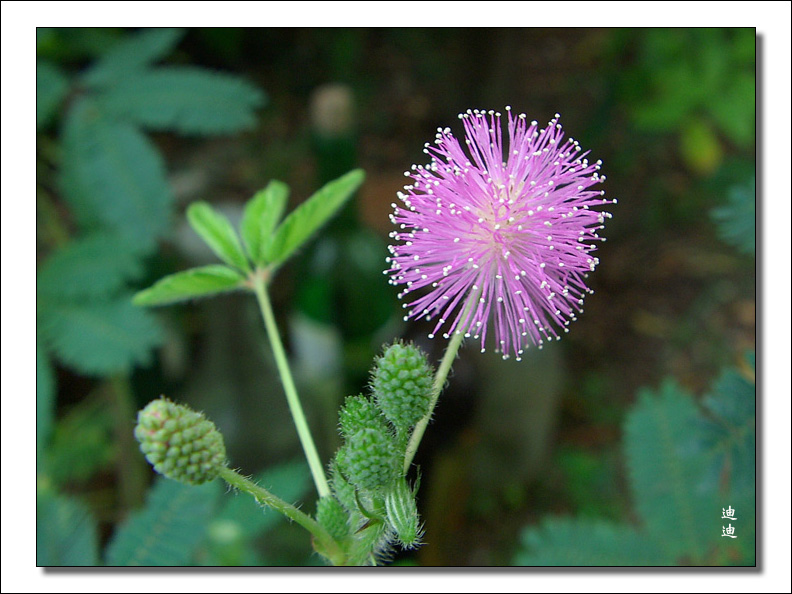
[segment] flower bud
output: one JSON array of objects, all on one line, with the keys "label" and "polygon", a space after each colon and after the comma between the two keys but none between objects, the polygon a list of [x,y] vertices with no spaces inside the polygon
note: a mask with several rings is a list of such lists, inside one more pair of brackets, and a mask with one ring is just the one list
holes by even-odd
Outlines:
[{"label": "flower bud", "polygon": [[[347,511],[356,511],[358,508],[355,493],[355,488],[352,484],[348,482],[344,475],[346,474],[345,457],[346,448],[342,447],[337,452],[331,468],[331,483],[334,496],[342,505]],[[342,466],[344,470],[342,473]]]},{"label": "flower bud", "polygon": [[346,511],[338,500],[331,496],[327,496],[320,498],[317,504],[316,519],[336,540],[342,540],[349,535],[348,516]]},{"label": "flower bud", "polygon": [[353,435],[362,429],[374,427],[383,431],[387,431],[387,421],[380,410],[372,400],[362,394],[355,396],[347,396],[345,403],[339,414],[339,421],[341,432],[345,439],[349,439]]},{"label": "flower bud", "polygon": [[429,412],[432,392],[432,370],[424,353],[415,345],[396,342],[387,348],[382,356],[378,358],[373,372],[372,385],[377,404],[384,414],[400,432],[408,431]]},{"label": "flower bud", "polygon": [[386,494],[385,501],[388,522],[395,532],[399,542],[403,547],[408,549],[417,547],[423,534],[419,524],[419,518],[414,495],[408,486],[405,479],[401,478],[393,484]]},{"label": "flower bud", "polygon": [[343,449],[343,456],[339,455],[337,459],[352,484],[361,489],[376,490],[385,488],[396,478],[398,470],[398,460],[395,446],[392,435],[388,432],[375,427],[369,427],[360,430],[349,438]]},{"label": "flower bud", "polygon": [[225,448],[222,436],[213,423],[200,414],[182,405],[178,405],[163,397],[149,403],[145,408],[139,411],[135,434],[142,451],[155,470],[169,478],[191,485],[198,485],[214,479],[225,464]]}]

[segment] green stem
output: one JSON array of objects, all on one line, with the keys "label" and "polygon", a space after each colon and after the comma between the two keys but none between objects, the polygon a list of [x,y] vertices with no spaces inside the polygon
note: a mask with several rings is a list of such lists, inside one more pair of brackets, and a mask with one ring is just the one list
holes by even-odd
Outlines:
[{"label": "green stem", "polygon": [[[449,372],[465,336],[465,330],[454,331],[435,376],[432,388],[432,396],[428,413],[416,424],[406,448],[403,468],[403,472],[406,476],[425,431],[431,419],[435,406],[444,386]],[[481,293],[481,289],[472,291],[469,295],[459,318],[459,326],[466,327],[471,311],[479,300]]]},{"label": "green stem", "polygon": [[254,275],[252,279],[252,285],[258,301],[284,389],[289,407],[319,495],[321,497],[329,496],[330,492],[325,473],[304,414],[290,369],[283,345],[280,338],[266,287],[266,282],[262,275]]},{"label": "green stem", "polygon": [[312,518],[292,505],[287,503],[273,494],[227,467],[223,467],[219,472],[220,477],[232,486],[253,496],[259,503],[271,507],[310,532],[315,539],[315,545],[318,545],[317,549],[335,565],[344,564],[346,557],[340,546],[327,531],[327,530]]},{"label": "green stem", "polygon": [[418,447],[430,420],[440,394],[444,386],[449,372],[464,338],[464,332],[454,333],[449,342],[440,365],[435,376],[432,388],[432,398],[430,402],[429,412],[417,423],[410,437],[405,453],[403,471],[406,475],[409,469]]}]

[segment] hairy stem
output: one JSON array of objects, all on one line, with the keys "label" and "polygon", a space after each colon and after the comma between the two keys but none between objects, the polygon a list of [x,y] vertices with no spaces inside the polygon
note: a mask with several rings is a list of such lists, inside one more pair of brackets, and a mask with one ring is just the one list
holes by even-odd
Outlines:
[{"label": "hairy stem", "polygon": [[320,497],[329,496],[330,492],[325,473],[304,414],[290,369],[283,345],[280,338],[263,276],[259,275],[252,275],[252,285],[258,301],[278,369],[292,416],[319,495]]},{"label": "hairy stem", "polygon": [[406,475],[409,469],[418,447],[430,420],[440,394],[444,386],[449,372],[464,338],[464,333],[460,332],[453,334],[445,351],[443,358],[434,378],[432,389],[432,397],[430,403],[429,411],[416,425],[410,437],[405,453],[403,471]]},{"label": "hairy stem", "polygon": [[253,482],[227,467],[223,467],[219,472],[220,477],[232,486],[253,496],[259,503],[271,507],[307,530],[313,535],[317,549],[335,565],[344,564],[346,557],[342,549],[325,528],[308,515]]},{"label": "hairy stem", "polygon": [[452,335],[441,362],[435,375],[432,388],[432,396],[428,413],[418,422],[413,430],[406,448],[403,469],[403,473],[406,475],[414,458],[418,447],[431,418],[438,399],[444,387],[449,372],[465,336],[465,330],[458,329],[467,327],[472,309],[480,297],[481,289],[470,292],[463,310],[458,319],[457,329]]}]

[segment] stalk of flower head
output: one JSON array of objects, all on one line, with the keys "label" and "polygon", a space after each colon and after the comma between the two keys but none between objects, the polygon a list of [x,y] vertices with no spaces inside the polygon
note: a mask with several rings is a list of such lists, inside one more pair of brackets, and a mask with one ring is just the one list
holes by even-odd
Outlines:
[{"label": "stalk of flower head", "polygon": [[[407,299],[405,319],[438,319],[430,338],[442,330],[450,342],[435,379],[435,403],[463,337],[480,338],[483,353],[488,333],[494,335],[496,353],[519,360],[531,344],[541,348],[546,340],[558,339],[581,311],[585,296],[592,292],[586,285],[587,275],[597,267],[598,259],[592,255],[608,214],[594,209],[617,201],[603,198],[604,191],[591,189],[606,178],[599,175],[600,161],[590,163],[576,140],[564,137],[558,114],[541,130],[536,121],[528,122],[524,114],[515,117],[507,106],[506,139],[503,134],[500,112],[471,110],[459,115],[465,129],[464,148],[447,127],[438,129],[434,145],[426,144],[424,152],[432,158],[428,165],[414,165],[405,175],[413,180],[398,194],[402,205],[393,204],[392,222],[400,228],[390,234],[398,243],[390,246],[390,284],[404,286],[398,298]],[[406,472],[432,413],[416,427],[404,458]]]},{"label": "stalk of flower head", "polygon": [[273,352],[289,407],[302,446],[318,493],[321,498],[327,496],[330,492],[325,473],[304,414],[282,343],[279,335],[263,278],[257,277],[254,281],[253,286],[259,305]]}]

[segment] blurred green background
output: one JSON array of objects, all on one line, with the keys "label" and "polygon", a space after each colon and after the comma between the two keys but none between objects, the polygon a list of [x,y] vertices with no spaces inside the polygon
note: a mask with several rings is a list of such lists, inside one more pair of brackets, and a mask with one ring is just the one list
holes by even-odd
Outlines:
[{"label": "blurred green background", "polygon": [[[752,388],[754,371],[743,355],[755,349],[756,283],[755,229],[756,37],[753,29],[295,29],[37,30],[37,309],[38,313],[37,402],[39,565],[126,563],[117,534],[130,518],[139,520],[147,492],[168,500],[172,487],[156,483],[131,434],[136,410],[161,393],[206,412],[226,437],[231,465],[263,479],[274,492],[312,509],[314,496],[253,298],[233,295],[146,312],[128,306],[128,296],[165,274],[213,261],[183,220],[186,204],[205,199],[234,219],[247,199],[274,177],[291,185],[293,207],[325,182],[359,166],[368,176],[356,199],[277,277],[271,293],[321,455],[328,461],[338,444],[335,415],[344,395],[363,391],[372,359],[395,336],[412,339],[438,360],[444,343],[425,339],[431,327],[402,321],[396,293],[383,276],[391,205],[411,163],[424,163],[423,147],[440,125],[461,133],[456,115],[469,108],[512,109],[543,122],[560,112],[565,130],[604,165],[606,195],[616,198],[585,312],[562,340],[515,362],[464,348],[416,459],[423,473],[419,501],[428,545],[395,558],[396,563],[439,566],[553,564],[531,556],[532,529],[554,516],[649,528],[628,469],[633,460],[625,429],[643,388],[668,390],[712,413],[703,396],[729,383],[720,374],[729,367]],[[184,541],[184,555],[145,557],[142,564],[170,559],[172,564],[315,564],[305,533],[209,489],[194,502],[196,527],[173,529]],[[708,548],[669,553],[670,564],[754,564],[752,547],[723,551],[717,516]],[[737,467],[754,469],[753,457],[742,467],[727,455],[718,489],[731,495]],[[734,422],[753,430],[752,407]],[[719,499],[712,501],[712,514],[739,504]]]}]

